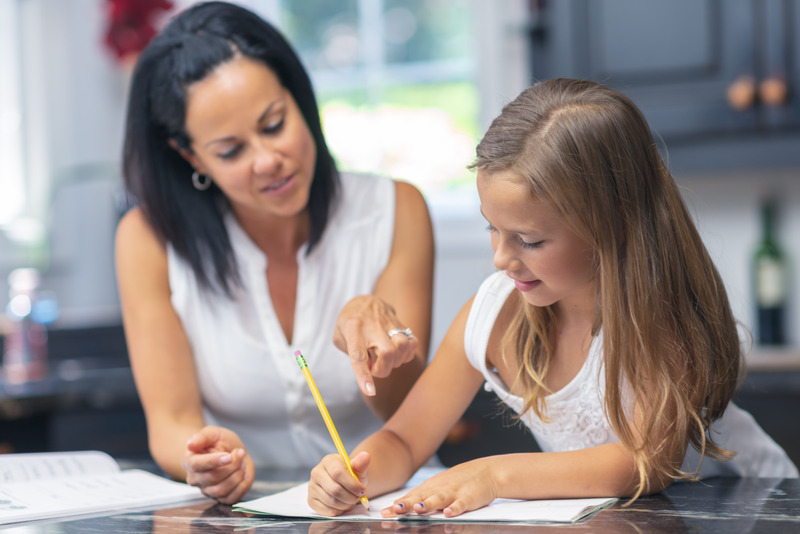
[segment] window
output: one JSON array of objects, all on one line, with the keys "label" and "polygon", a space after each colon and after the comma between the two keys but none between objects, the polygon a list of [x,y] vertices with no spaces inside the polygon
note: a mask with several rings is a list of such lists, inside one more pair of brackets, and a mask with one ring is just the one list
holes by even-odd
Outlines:
[{"label": "window", "polygon": [[1,0],[0,5],[0,228],[4,228],[22,213],[25,203],[23,158],[22,153],[23,140],[21,94],[20,87],[21,79],[20,72],[18,23],[18,8],[16,0]]},{"label": "window", "polygon": [[474,176],[465,168],[474,157],[474,148],[479,136],[479,94],[476,79],[477,49],[473,0],[340,0],[271,1],[269,6],[254,0],[252,4],[280,27],[301,56],[312,77],[319,102],[326,138],[341,169],[380,173],[415,183],[429,197],[442,197],[467,188],[472,193]]}]

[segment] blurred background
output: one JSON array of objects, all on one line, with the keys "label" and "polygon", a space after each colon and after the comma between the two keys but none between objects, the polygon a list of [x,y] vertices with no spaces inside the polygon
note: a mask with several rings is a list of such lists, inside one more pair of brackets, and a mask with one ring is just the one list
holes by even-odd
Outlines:
[{"label": "blurred background", "polygon": [[[798,460],[800,456],[800,428],[784,416],[800,406],[800,323],[797,260],[800,255],[800,29],[800,2],[793,0],[673,0],[666,2],[620,0],[240,0],[284,30],[312,74],[330,147],[342,169],[380,172],[417,184],[426,195],[435,223],[437,254],[432,348],[437,346],[455,313],[493,269],[488,237],[479,213],[473,174],[466,170],[479,137],[502,106],[535,80],[561,76],[595,79],[625,92],[642,108],[726,284],[744,338],[754,335],[748,378],[738,397]],[[127,365],[113,265],[113,234],[124,205],[120,171],[122,133],[127,86],[138,47],[173,14],[194,2],[187,0],[0,0],[0,300],[21,293],[7,281],[14,270],[31,267],[39,279],[16,278],[34,289],[48,356],[45,372],[21,381],[0,380],[0,450],[102,448],[120,456],[143,456],[144,426]],[[489,417],[494,400],[481,397],[451,441],[450,459],[493,445],[517,446],[515,439],[498,438],[509,422]],[[759,318],[782,318],[782,336],[761,342]],[[12,331],[15,313],[10,305],[3,317],[3,332]],[[771,284],[759,291],[757,274],[765,272],[768,259]],[[765,226],[769,226],[771,243],[764,245]]]}]

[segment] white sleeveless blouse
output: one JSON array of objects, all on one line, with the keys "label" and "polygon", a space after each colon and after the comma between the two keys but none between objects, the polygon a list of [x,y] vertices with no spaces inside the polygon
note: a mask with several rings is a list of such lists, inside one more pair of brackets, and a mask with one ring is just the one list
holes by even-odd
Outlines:
[{"label": "white sleeveless blouse", "polygon": [[[584,365],[568,385],[546,397],[546,414],[551,421],[546,423],[529,410],[521,418],[531,431],[542,451],[553,452],[576,450],[619,441],[606,418],[603,403],[605,387],[601,331],[593,340]],[[733,459],[726,461],[715,460],[707,457],[703,459],[699,476],[706,477],[718,475],[774,477],[798,477],[798,471],[786,454],[760,427],[749,413],[730,403],[723,416],[713,424],[713,440],[724,448],[738,453]],[[467,320],[464,343],[467,356],[472,366],[483,374],[486,381],[485,388],[496,393],[502,401],[518,414],[522,411],[523,399],[509,392],[507,386],[495,371],[486,366],[486,353],[490,335],[498,314],[514,287],[513,281],[502,272],[495,272],[482,283],[475,297]],[[694,472],[701,456],[689,446],[682,468]]]},{"label": "white sleeveless blouse", "polygon": [[226,427],[238,433],[257,466],[311,467],[336,449],[293,353],[301,350],[347,451],[383,424],[363,402],[347,355],[337,350],[332,341],[338,312],[354,296],[371,293],[389,259],[393,240],[395,209],[395,186],[391,178],[342,172],[342,190],[322,239],[308,256],[303,246],[297,256],[299,268],[293,339],[288,343],[276,316],[268,290],[266,278],[267,259],[230,213],[225,220],[244,287],[235,290],[233,299],[201,289],[190,266],[168,246],[169,279],[172,303],[182,322],[191,345],[201,393],[206,424]]}]

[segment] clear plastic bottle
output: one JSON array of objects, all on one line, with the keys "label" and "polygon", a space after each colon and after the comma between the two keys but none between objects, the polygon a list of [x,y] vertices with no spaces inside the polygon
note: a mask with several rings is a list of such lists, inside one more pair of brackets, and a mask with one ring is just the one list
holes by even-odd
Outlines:
[{"label": "clear plastic bottle", "polygon": [[7,328],[3,358],[3,378],[7,384],[18,384],[42,379],[46,377],[48,370],[47,333],[45,324],[38,320],[35,312],[37,291],[40,283],[40,274],[35,268],[20,268],[11,272],[8,278],[9,292],[9,301],[6,308]]}]

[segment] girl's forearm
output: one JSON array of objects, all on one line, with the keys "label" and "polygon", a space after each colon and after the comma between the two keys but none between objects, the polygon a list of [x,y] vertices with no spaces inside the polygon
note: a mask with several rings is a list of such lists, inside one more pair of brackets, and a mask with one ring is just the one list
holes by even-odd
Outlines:
[{"label": "girl's forearm", "polygon": [[[524,453],[503,455],[486,458],[491,464],[486,471],[493,478],[492,482],[498,490],[498,497],[513,499],[581,498],[586,497],[626,497],[634,494],[639,480],[631,455],[617,442],[577,451],[550,453]],[[663,489],[663,484],[650,489],[657,491]]]}]

